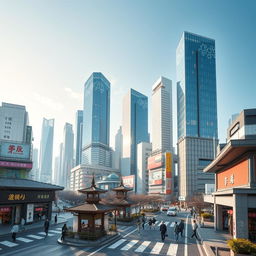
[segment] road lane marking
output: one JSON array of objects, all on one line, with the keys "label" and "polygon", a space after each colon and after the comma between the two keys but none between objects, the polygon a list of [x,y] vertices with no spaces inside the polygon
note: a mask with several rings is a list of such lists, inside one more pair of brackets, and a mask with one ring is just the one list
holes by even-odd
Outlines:
[{"label": "road lane marking", "polygon": [[165,243],[159,242],[157,242],[151,251],[150,254],[159,254],[164,244]]},{"label": "road lane marking", "polygon": [[60,230],[61,232],[62,228],[56,228],[56,230]]},{"label": "road lane marking", "polygon": [[126,239],[121,239],[107,248],[112,249],[114,249],[118,247],[120,245],[126,241]]},{"label": "road lane marking", "polygon": [[151,242],[152,241],[145,241],[134,251],[137,252],[143,252]]},{"label": "road lane marking", "polygon": [[167,255],[170,256],[176,256],[177,255],[178,245],[179,244],[170,244],[169,248],[167,252]]},{"label": "road lane marking", "polygon": [[120,229],[119,230],[119,231],[124,232],[131,228],[132,227],[126,227],[124,230]]},{"label": "road lane marking", "polygon": [[172,222],[170,226],[170,227],[174,227],[175,223],[176,222]]},{"label": "road lane marking", "polygon": [[63,232],[54,230],[49,230],[49,232],[56,233],[57,234],[61,234]]},{"label": "road lane marking", "polygon": [[162,224],[161,220],[160,223],[156,226],[160,226]]},{"label": "road lane marking", "polygon": [[[46,235],[45,232],[39,232],[38,235],[44,235],[45,236]],[[55,234],[48,233],[48,236],[51,237],[55,235]]]},{"label": "road lane marking", "polygon": [[21,237],[17,237],[19,238],[16,238],[16,240],[21,241],[27,243],[35,241],[33,240]]},{"label": "road lane marking", "polygon": [[166,227],[169,223],[169,221],[165,222],[165,223]]},{"label": "road lane marking", "polygon": [[2,244],[8,247],[13,247],[18,245],[18,244],[8,241],[1,241],[0,244]]},{"label": "road lane marking", "polygon": [[188,221],[189,215],[188,213],[186,220],[185,235],[185,245],[184,252],[184,256],[188,256],[188,248],[187,244],[188,240],[187,237],[188,239]]},{"label": "road lane marking", "polygon": [[121,250],[126,251],[133,247],[136,243],[138,243],[139,240],[131,240],[128,244],[121,248]]},{"label": "road lane marking", "polygon": [[124,236],[123,235],[124,238],[133,233],[136,231],[137,231],[139,230],[135,229],[134,230],[130,232]]},{"label": "road lane marking", "polygon": [[33,238],[39,240],[39,239],[43,239],[45,238],[41,236],[31,235],[27,235],[27,237]]},{"label": "road lane marking", "polygon": [[156,221],[155,225],[157,225],[159,222],[160,221]]}]

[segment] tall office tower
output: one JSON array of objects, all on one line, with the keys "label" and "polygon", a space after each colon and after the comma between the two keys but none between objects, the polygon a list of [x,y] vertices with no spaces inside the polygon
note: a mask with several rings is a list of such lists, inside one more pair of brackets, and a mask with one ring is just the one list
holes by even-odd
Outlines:
[{"label": "tall office tower", "polygon": [[29,124],[28,114],[26,110],[25,106],[7,103],[3,102],[0,108],[0,177],[11,178],[29,178],[29,172],[32,168],[32,156],[31,152],[32,144],[32,128]]},{"label": "tall office tower", "polygon": [[63,160],[62,162],[63,156],[63,143],[60,143],[59,148],[59,162],[57,171],[56,176],[56,184],[59,185],[62,183],[62,176],[61,176],[63,172],[62,173],[62,168]]},{"label": "tall office tower", "polygon": [[120,126],[115,136],[115,151],[114,156],[115,154],[113,167],[118,170],[120,171],[121,169],[121,165],[122,149],[122,144],[123,140],[122,131],[122,126]]},{"label": "tall office tower", "polygon": [[109,147],[110,118],[110,83],[101,72],[94,72],[85,83],[84,88],[83,132],[83,136],[82,161],[83,164],[110,167],[112,166],[112,152]]},{"label": "tall office tower", "polygon": [[123,176],[130,175],[136,175],[137,165],[137,145],[141,142],[149,142],[148,133],[148,97],[138,92],[131,88],[130,90],[125,96],[123,100],[122,130],[123,136],[123,144],[121,170]]},{"label": "tall office tower", "polygon": [[29,178],[36,181],[39,181],[39,165],[38,156],[39,158],[38,154],[38,150],[39,149],[35,148],[33,150],[32,160],[33,164],[32,170],[30,171]]},{"label": "tall office tower", "polygon": [[60,157],[58,156],[54,158],[54,168],[53,175],[52,179],[54,184],[58,184],[58,176],[60,164]]},{"label": "tall office tower", "polygon": [[137,194],[147,194],[148,192],[149,180],[149,176],[147,168],[147,161],[152,151],[152,144],[148,142],[142,142],[137,145],[137,175],[136,179],[137,189]]},{"label": "tall office tower", "polygon": [[54,125],[54,119],[47,119],[43,118],[40,147],[39,166],[40,181],[42,182],[51,183],[52,179],[52,161],[53,145]]},{"label": "tall office tower", "polygon": [[215,47],[215,41],[211,39],[187,32],[184,32],[177,48],[176,55],[177,81],[177,100],[178,144],[179,166],[179,195],[188,199],[188,195],[192,195],[199,194],[204,192],[205,184],[210,183],[214,183],[214,176],[201,171],[214,157],[218,142],[217,119],[216,72]]},{"label": "tall office tower", "polygon": [[155,151],[160,150],[163,152],[169,151],[172,152],[173,148],[172,113],[172,81],[164,77],[160,77],[157,81],[152,88],[152,150]]},{"label": "tall office tower", "polygon": [[69,186],[69,179],[71,172],[72,167],[73,169],[73,164],[74,144],[74,137],[73,128],[72,124],[68,123],[66,123],[64,127],[63,145],[62,152],[61,160],[62,160],[61,164],[60,181],[60,185],[64,186],[67,189]]},{"label": "tall office tower", "polygon": [[83,112],[82,110],[78,110],[76,114],[76,126],[75,143],[76,143],[75,148],[75,164],[76,166],[80,164],[81,164],[82,145],[82,141],[83,123]]}]

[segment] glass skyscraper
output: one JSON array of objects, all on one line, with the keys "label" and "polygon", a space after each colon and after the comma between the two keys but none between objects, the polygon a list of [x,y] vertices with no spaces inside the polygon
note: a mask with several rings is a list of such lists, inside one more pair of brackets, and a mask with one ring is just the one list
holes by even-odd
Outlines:
[{"label": "glass skyscraper", "polygon": [[215,47],[215,40],[200,36],[192,33],[184,32],[178,46],[176,54],[177,78],[177,99],[178,121],[178,139],[179,139],[185,136],[209,138],[218,138],[217,125],[217,110],[216,87],[216,70]]},{"label": "glass skyscraper", "polygon": [[122,165],[121,167],[122,175],[127,175],[136,174],[137,166],[137,145],[141,142],[149,142],[148,129],[148,97],[140,93],[133,89],[130,90],[125,96],[123,100],[123,119],[122,124],[123,140]]},{"label": "glass skyscraper", "polygon": [[184,197],[188,200],[193,195],[204,193],[205,188],[205,184],[214,184],[214,175],[207,173],[203,173],[204,167],[210,163],[214,158],[218,142],[217,113],[216,78],[216,67],[215,44],[215,40],[188,32],[184,32],[178,45],[176,53],[177,89],[177,101],[178,145],[178,150],[179,164],[178,168],[179,180],[179,195]]},{"label": "glass skyscraper", "polygon": [[76,142],[75,149],[75,164],[77,165],[81,164],[81,160],[82,146],[82,138],[83,120],[83,112],[82,110],[78,110],[76,114],[76,125],[75,144]]},{"label": "glass skyscraper", "polygon": [[109,140],[110,118],[110,83],[101,72],[94,72],[85,83],[84,88],[83,132],[83,136],[82,157],[82,163],[92,165],[100,165],[108,167],[111,167],[111,151],[109,147]]}]

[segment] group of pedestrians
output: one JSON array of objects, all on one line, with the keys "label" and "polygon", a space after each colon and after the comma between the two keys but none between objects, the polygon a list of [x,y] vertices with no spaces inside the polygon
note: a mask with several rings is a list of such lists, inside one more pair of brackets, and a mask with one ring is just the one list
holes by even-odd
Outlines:
[{"label": "group of pedestrians", "polygon": [[[180,220],[182,221],[178,224],[176,220],[174,227],[174,233],[175,239],[177,242],[179,238],[179,234],[180,234],[182,238],[183,237],[184,225],[185,227],[184,223],[184,220]],[[160,226],[160,229],[161,237],[162,240],[163,242],[168,235],[167,232],[167,227],[163,220]]]},{"label": "group of pedestrians", "polygon": [[151,230],[153,226],[153,229],[155,229],[156,220],[155,217],[151,218],[150,217],[147,221],[147,219],[143,214],[141,221],[140,218],[138,219],[136,224],[137,226],[138,233],[140,233],[141,229],[141,226],[144,231],[145,227],[146,222],[148,222],[149,228]]}]

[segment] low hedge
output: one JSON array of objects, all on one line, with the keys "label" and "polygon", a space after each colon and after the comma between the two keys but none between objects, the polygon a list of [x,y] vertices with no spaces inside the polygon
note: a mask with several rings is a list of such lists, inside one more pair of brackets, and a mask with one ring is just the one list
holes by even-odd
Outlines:
[{"label": "low hedge", "polygon": [[227,243],[230,248],[234,253],[243,254],[249,255],[256,256],[256,244],[246,239],[236,238],[238,239],[232,239],[227,241]]},{"label": "low hedge", "polygon": [[160,210],[158,209],[143,209],[143,212],[158,212]]},{"label": "low hedge", "polygon": [[213,218],[213,215],[209,213],[202,213],[201,216],[202,217],[205,219],[208,219]]}]

